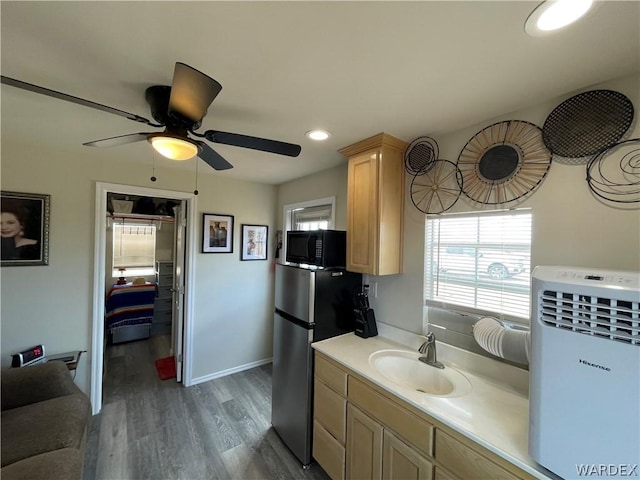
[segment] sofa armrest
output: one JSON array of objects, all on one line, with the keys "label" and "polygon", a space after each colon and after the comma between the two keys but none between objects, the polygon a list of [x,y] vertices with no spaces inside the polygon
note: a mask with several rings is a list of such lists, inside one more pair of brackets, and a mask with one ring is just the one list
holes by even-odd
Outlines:
[{"label": "sofa armrest", "polygon": [[1,407],[2,411],[54,398],[78,393],[82,393],[73,380],[65,363],[58,360],[32,366],[3,370],[1,376]]}]

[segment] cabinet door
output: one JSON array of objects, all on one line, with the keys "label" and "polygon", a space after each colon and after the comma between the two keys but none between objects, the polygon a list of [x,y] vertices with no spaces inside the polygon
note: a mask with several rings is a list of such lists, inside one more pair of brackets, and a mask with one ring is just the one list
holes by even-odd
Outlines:
[{"label": "cabinet door", "polygon": [[346,478],[357,480],[380,480],[382,476],[382,453],[383,427],[352,405],[348,403],[347,416],[347,443],[346,447],[347,453]]},{"label": "cabinet door", "polygon": [[459,480],[459,479],[449,472],[442,468],[438,466],[436,466],[434,470],[435,470],[434,476],[434,480]]},{"label": "cabinet door", "polygon": [[347,270],[360,273],[377,274],[376,263],[378,243],[378,195],[377,190],[378,168],[378,151],[371,151],[349,159],[348,169],[347,250]]},{"label": "cabinet door", "polygon": [[354,272],[375,275],[386,275],[402,273],[404,189],[403,153],[408,145],[401,140],[384,133],[381,133],[340,150],[343,155],[349,159],[348,170],[347,227],[347,269]]},{"label": "cabinet door", "polygon": [[398,403],[389,399],[378,391],[353,376],[348,377],[348,398],[363,411],[369,414],[391,430],[397,432],[411,445],[425,456],[433,456],[433,435],[434,427],[423,419],[405,409]]},{"label": "cabinet door", "polygon": [[415,450],[396,437],[389,431],[385,429],[383,441],[383,478],[386,480],[431,480],[433,467],[429,461]]}]

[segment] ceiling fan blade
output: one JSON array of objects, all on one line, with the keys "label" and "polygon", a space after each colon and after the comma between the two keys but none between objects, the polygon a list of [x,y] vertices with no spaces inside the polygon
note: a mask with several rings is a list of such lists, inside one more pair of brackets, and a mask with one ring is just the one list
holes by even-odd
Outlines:
[{"label": "ceiling fan blade", "polygon": [[199,126],[203,118],[206,114],[209,106],[221,90],[222,86],[215,80],[195,69],[183,63],[177,62],[175,67],[169,102],[169,114],[175,117],[181,118],[185,118]]},{"label": "ceiling fan blade", "polygon": [[144,140],[147,140],[148,136],[158,132],[141,132],[139,133],[130,134],[119,136],[106,138],[89,142],[83,143],[84,146],[101,147],[111,147],[118,146]]},{"label": "ceiling fan blade", "polygon": [[211,130],[207,130],[203,136],[212,142],[252,149],[293,157],[297,157],[301,153],[301,148],[299,145],[239,134]]},{"label": "ceiling fan blade", "polygon": [[160,126],[152,123],[149,119],[124,111],[88,100],[77,97],[36,85],[25,82],[5,76],[0,76],[1,83],[25,90],[74,103],[123,117],[140,123],[144,123],[150,126]]},{"label": "ceiling fan blade", "polygon": [[191,140],[200,146],[198,156],[213,168],[216,170],[224,170],[234,168],[231,164],[219,154],[213,150],[210,146],[203,142],[195,140]]}]

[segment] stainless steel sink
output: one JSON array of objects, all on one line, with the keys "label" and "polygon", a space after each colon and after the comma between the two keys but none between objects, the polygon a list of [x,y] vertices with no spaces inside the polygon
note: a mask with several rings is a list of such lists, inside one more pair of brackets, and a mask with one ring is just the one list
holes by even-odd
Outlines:
[{"label": "stainless steel sink", "polygon": [[370,366],[391,382],[430,396],[449,397],[463,396],[471,392],[472,386],[468,379],[459,371],[449,366],[442,369],[435,368],[419,361],[420,354],[401,350],[382,350],[372,354],[369,359]]}]

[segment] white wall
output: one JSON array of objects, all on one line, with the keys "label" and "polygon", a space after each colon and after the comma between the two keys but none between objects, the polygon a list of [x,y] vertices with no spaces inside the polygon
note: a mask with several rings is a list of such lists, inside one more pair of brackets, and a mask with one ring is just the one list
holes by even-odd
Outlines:
[{"label": "white wall", "polygon": [[[91,149],[82,149],[82,153],[39,150],[30,145],[18,145],[2,138],[2,190],[51,194],[50,266],[6,267],[1,270],[1,354],[3,368],[10,362],[10,354],[38,343],[44,343],[50,353],[81,349],[90,351],[93,265],[94,192],[96,181],[134,185],[189,192],[193,190],[193,173],[156,166],[157,184],[149,182],[149,166],[134,158],[125,162],[108,161]],[[346,195],[347,169],[344,165],[276,187],[226,179],[213,173],[200,174],[197,206],[200,232],[202,213],[219,213],[235,215],[233,254],[196,254],[193,374],[196,381],[271,357],[273,294],[273,254],[275,229],[282,228],[282,205],[336,195],[336,229],[346,229]],[[558,264],[632,270],[640,270],[640,215],[638,210],[622,211],[601,204],[591,194],[584,179],[584,166],[568,166],[555,163],[539,189],[523,205],[533,208],[534,218],[532,264]],[[417,333],[422,333],[422,303],[424,218],[407,197],[405,212],[404,271],[402,275],[374,278],[378,283],[378,297],[370,299],[378,320]],[[476,132],[496,121],[511,119],[527,120],[540,125],[555,106],[574,92],[565,96],[437,138],[442,158],[455,161],[460,150]],[[241,223],[265,224],[269,226],[269,261],[239,262]],[[618,89],[632,100],[636,109],[640,109],[640,78],[636,75],[592,87]],[[76,382],[87,392],[89,388],[89,352],[82,360]],[[461,199],[455,207],[455,211],[470,211],[475,208]],[[640,128],[636,120],[633,136],[640,137]]]},{"label": "white wall", "polygon": [[[19,145],[2,138],[2,190],[51,194],[50,264],[45,266],[1,268],[1,354],[3,368],[10,363],[10,354],[42,342],[49,353],[77,350],[89,350],[81,361],[76,381],[85,392],[89,391],[93,272],[93,247],[95,182],[99,181],[187,192],[194,190],[194,176],[192,172],[163,167],[160,160],[156,162],[157,183],[150,182],[150,166],[132,156],[129,161],[108,161],[103,150],[82,148],[81,153],[39,150],[30,145]],[[273,241],[270,242],[269,261],[240,262],[240,223],[268,224],[271,241],[276,219],[276,187],[232,180],[212,173],[204,173],[201,167],[198,183],[199,195],[197,201],[198,217],[197,236],[201,235],[202,213],[221,213],[235,215],[234,249],[232,254],[197,254],[195,264],[193,375],[196,380],[233,368],[268,359],[271,355]]]},{"label": "white wall", "polygon": [[[590,193],[585,177],[586,165],[566,165],[552,162],[551,168],[539,189],[518,206],[531,208],[533,215],[531,266],[542,265],[580,266],[635,271],[640,270],[640,213],[638,209],[625,211],[606,206]],[[378,284],[378,298],[370,301],[379,320],[416,333],[422,333],[424,257],[424,216],[413,205],[408,195],[405,204],[404,257],[404,274],[385,277],[374,277]],[[507,114],[437,138],[441,158],[456,162],[460,152],[470,138],[479,131],[495,122],[507,120],[527,120],[541,127],[550,112],[560,103],[577,92],[569,92],[564,96],[553,99],[524,110]],[[580,91],[604,88],[616,90],[628,96],[635,106],[637,116],[640,109],[640,76],[634,75],[587,88]],[[480,210],[462,197],[450,211],[460,212]],[[640,123],[636,119],[627,138],[640,138]],[[407,195],[411,178],[407,178]]]},{"label": "white wall", "polygon": [[334,196],[336,197],[335,211],[335,229],[340,230],[346,230],[347,223],[346,216],[347,188],[347,163],[346,158],[344,163],[336,167],[314,174],[282,184],[278,188],[278,217],[277,219],[278,229],[283,229],[283,206],[285,205]]},{"label": "white wall", "polygon": [[[198,254],[196,260],[194,346],[193,376],[197,380],[240,366],[270,358],[272,354],[272,346],[274,263],[274,241],[276,218],[276,187],[248,182],[236,182],[227,180],[211,183],[208,187],[199,183],[198,210],[202,213],[234,214],[233,254]],[[268,225],[268,261],[240,261],[242,223]]]},{"label": "white wall", "polygon": [[[533,215],[532,265],[563,265],[640,271],[640,213],[638,209],[623,211],[602,204],[590,193],[585,178],[585,166],[552,163],[549,173],[537,191],[519,206],[532,208]],[[425,215],[414,207],[409,196],[411,177],[406,177],[403,274],[389,276],[369,277],[368,282],[377,282],[377,298],[370,299],[378,320],[415,333],[423,333],[424,234]],[[339,229],[346,226],[346,188],[347,167],[341,167],[280,185],[278,205],[335,194],[339,200],[336,205],[336,216]],[[549,113],[560,103],[577,92],[569,92],[564,96],[549,100],[527,109],[503,115],[436,138],[440,151],[440,158],[456,162],[460,152],[470,138],[484,128],[495,122],[514,119],[530,121],[541,127]],[[636,117],[640,109],[640,76],[634,75],[584,89],[608,88],[622,92],[630,98],[636,110]],[[475,211],[479,209],[465,200],[463,195],[451,212]],[[640,123],[636,120],[627,137],[640,137]]]}]

